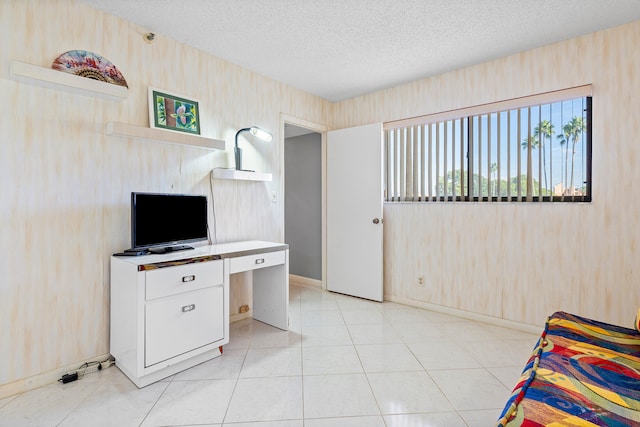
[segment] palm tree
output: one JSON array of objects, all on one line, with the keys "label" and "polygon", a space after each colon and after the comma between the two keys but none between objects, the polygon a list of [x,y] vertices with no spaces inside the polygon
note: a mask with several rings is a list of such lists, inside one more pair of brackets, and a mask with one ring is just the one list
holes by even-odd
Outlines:
[{"label": "palm tree", "polygon": [[[528,151],[527,162],[527,177],[533,177],[532,171],[532,167],[531,152],[539,146],[539,141],[537,136],[531,136],[526,138],[522,142],[522,146],[523,150],[527,150],[532,149]],[[535,196],[535,188],[530,187],[531,181],[527,178],[527,194],[531,194]]]},{"label": "palm tree", "polygon": [[532,136],[524,139],[523,140],[521,144],[523,150],[527,150],[530,141],[532,150],[537,148],[539,144],[538,137],[536,136]]},{"label": "palm tree", "polygon": [[580,139],[580,135],[586,128],[586,126],[582,118],[583,117],[573,117],[569,123],[565,127],[565,133],[569,135],[572,139],[572,152],[571,175],[571,180],[570,180],[572,192],[574,187],[574,165],[576,150],[576,146]]},{"label": "palm tree", "polygon": [[551,137],[554,133],[554,125],[547,120],[543,120],[535,129],[534,136],[540,139],[540,146],[542,147],[543,165],[545,188],[545,190],[548,190],[547,176],[546,165],[546,152],[544,143],[546,139]]},{"label": "palm tree", "polygon": [[570,133],[570,129],[567,124],[563,128],[563,133],[557,136],[560,141],[561,148],[563,145],[565,149],[564,175],[563,188],[563,195],[568,184],[567,176],[568,172],[568,147],[571,135]]}]

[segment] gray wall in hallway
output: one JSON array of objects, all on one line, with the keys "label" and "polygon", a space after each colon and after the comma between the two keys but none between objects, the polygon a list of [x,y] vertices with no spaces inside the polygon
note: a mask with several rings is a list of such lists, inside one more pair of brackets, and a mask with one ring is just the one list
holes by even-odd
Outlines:
[{"label": "gray wall in hallway", "polygon": [[315,280],[322,280],[322,246],[321,235],[322,231],[321,180],[321,136],[318,132],[285,139],[285,240],[290,246],[290,273]]}]

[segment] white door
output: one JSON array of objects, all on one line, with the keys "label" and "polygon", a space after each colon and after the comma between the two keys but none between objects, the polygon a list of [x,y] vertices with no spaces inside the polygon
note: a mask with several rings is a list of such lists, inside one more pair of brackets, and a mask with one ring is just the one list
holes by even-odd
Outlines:
[{"label": "white door", "polygon": [[378,301],[383,301],[383,280],[382,171],[382,124],[374,124],[327,132],[327,290]]}]

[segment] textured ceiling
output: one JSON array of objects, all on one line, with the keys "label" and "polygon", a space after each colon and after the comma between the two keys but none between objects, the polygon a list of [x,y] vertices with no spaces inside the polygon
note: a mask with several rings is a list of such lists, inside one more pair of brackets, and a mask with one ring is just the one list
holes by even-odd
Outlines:
[{"label": "textured ceiling", "polygon": [[338,101],[522,51],[640,19],[640,0],[192,0],[179,2],[174,0],[82,0],[83,2],[135,23],[162,37],[169,37],[261,74],[332,101]]}]

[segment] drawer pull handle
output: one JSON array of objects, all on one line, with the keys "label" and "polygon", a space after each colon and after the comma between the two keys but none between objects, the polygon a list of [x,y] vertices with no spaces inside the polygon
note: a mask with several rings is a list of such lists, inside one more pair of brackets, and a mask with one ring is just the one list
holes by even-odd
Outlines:
[{"label": "drawer pull handle", "polygon": [[183,276],[182,278],[182,282],[185,283],[190,282],[195,280],[195,275],[192,275],[188,276]]},{"label": "drawer pull handle", "polygon": [[195,304],[191,304],[182,307],[182,311],[183,313],[188,312],[195,310]]},{"label": "drawer pull handle", "polygon": [[255,262],[255,264],[260,264],[264,263],[265,259],[264,261],[264,258],[259,258],[261,259],[256,259]]}]

